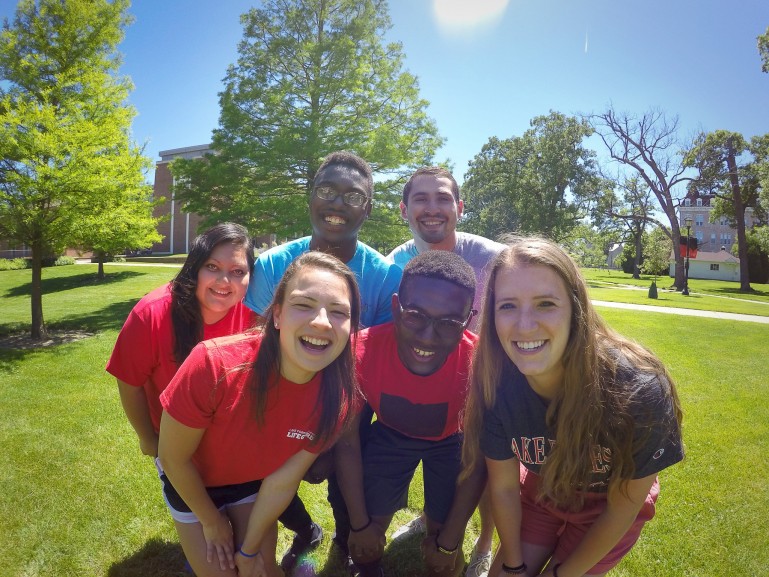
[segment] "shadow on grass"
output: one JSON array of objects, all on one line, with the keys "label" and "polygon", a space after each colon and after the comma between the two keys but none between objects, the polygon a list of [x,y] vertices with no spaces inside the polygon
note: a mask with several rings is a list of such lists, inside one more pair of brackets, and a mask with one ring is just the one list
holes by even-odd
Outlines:
[{"label": "shadow on grass", "polygon": [[[65,317],[54,323],[47,323],[47,329],[52,332],[75,331],[82,331],[90,333],[97,333],[109,330],[119,330],[138,299],[133,299],[109,304],[104,308],[85,314],[75,314]],[[45,351],[55,356],[61,354],[70,354],[59,343],[47,346],[39,347],[32,346],[28,347],[10,348],[0,347],[0,373],[9,373],[20,363],[24,361],[28,356],[37,352]],[[13,324],[0,325],[0,337],[17,333],[30,331],[30,324],[23,325],[15,323]]]},{"label": "shadow on grass", "polygon": [[720,295],[727,295],[731,297],[749,299],[753,296],[769,297],[769,290],[763,289],[756,289],[755,284],[751,284],[752,292],[743,292],[738,289],[740,288],[731,288],[711,289],[707,292]]},{"label": "shadow on grass", "polygon": [[[100,281],[95,272],[84,273],[68,276],[53,278],[46,278],[42,279],[42,291],[44,295],[83,287],[84,286],[103,286],[124,281],[137,276],[142,276],[142,272],[130,271],[119,271],[107,274],[104,279]],[[5,292],[5,296],[12,297],[26,296],[31,294],[31,281],[21,285],[15,286]]]},{"label": "shadow on grass", "polygon": [[129,557],[115,563],[108,570],[108,577],[189,577],[193,575],[185,569],[185,558],[180,545],[176,543],[169,543],[156,538],[150,540],[138,551]]}]

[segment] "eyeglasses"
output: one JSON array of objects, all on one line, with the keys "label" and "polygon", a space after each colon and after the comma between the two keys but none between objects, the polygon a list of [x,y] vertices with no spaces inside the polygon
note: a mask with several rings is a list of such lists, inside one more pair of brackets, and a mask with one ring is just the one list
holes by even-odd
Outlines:
[{"label": "eyeglasses", "polygon": [[367,195],[357,192],[352,192],[340,193],[330,186],[319,186],[314,189],[314,194],[321,199],[332,202],[341,196],[344,203],[350,206],[357,207],[361,207],[365,205],[368,200]]},{"label": "eyeglasses", "polygon": [[398,304],[400,309],[400,320],[403,325],[412,330],[417,331],[423,330],[431,323],[435,331],[441,338],[448,339],[455,338],[461,335],[472,318],[477,312],[475,309],[471,310],[467,318],[463,321],[450,318],[434,318],[414,309],[403,308],[399,300]]}]

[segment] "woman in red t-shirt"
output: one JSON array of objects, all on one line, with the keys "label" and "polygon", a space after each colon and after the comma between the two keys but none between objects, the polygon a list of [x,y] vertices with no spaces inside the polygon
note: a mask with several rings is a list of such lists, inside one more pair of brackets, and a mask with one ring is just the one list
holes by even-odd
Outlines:
[{"label": "woman in red t-shirt", "polygon": [[243,332],[254,324],[256,316],[241,302],[245,294],[254,262],[253,246],[247,230],[239,224],[223,223],[209,229],[195,238],[183,267],[171,282],[150,292],[135,305],[119,334],[106,370],[117,379],[120,397],[125,412],[138,437],[140,448],[145,455],[157,457],[159,425],[162,408],[158,399],[179,367],[196,344],[202,340]]},{"label": "woman in red t-shirt", "polygon": [[356,332],[360,315],[359,294],[354,274],[339,259],[315,250],[297,258],[283,276],[260,331],[203,342],[196,346],[160,398],[164,409],[161,421],[159,455],[164,471],[164,495],[169,506],[187,559],[197,576],[222,575],[249,577],[281,575],[275,561],[277,531],[276,520],[292,499],[304,475],[319,453],[328,448],[348,421],[356,390],[350,335]]}]

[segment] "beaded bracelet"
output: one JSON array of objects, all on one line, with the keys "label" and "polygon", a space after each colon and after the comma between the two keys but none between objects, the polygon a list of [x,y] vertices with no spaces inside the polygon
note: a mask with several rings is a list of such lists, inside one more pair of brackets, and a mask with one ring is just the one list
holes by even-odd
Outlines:
[{"label": "beaded bracelet", "polygon": [[256,557],[259,553],[259,551],[253,554],[248,554],[243,551],[241,546],[241,548],[238,551],[241,556],[248,558],[252,558]]},{"label": "beaded bracelet", "polygon": [[372,519],[370,515],[368,521],[363,527],[356,529],[350,527],[350,531],[354,533],[357,533],[362,531],[366,529],[372,524]]},{"label": "beaded bracelet", "polygon": [[527,569],[527,565],[525,563],[521,563],[519,566],[513,567],[508,566],[503,563],[502,568],[503,572],[510,574],[519,575],[525,573]]}]

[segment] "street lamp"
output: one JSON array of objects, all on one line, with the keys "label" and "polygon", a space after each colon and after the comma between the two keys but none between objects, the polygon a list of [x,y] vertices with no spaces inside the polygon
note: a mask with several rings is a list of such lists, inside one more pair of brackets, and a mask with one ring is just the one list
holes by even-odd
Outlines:
[{"label": "street lamp", "polygon": [[689,272],[690,238],[690,230],[692,223],[691,217],[687,217],[685,220],[686,229],[687,229],[686,247],[685,270],[685,274],[684,287],[682,291],[682,295],[688,296],[689,294],[688,282]]}]

